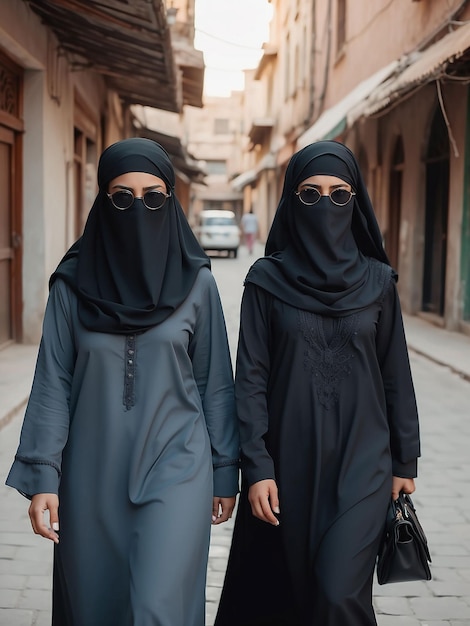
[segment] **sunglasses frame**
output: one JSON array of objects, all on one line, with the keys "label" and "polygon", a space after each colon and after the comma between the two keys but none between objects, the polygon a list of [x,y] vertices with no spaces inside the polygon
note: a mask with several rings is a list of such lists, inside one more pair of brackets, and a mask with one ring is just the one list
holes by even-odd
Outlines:
[{"label": "sunglasses frame", "polygon": [[[153,211],[161,209],[164,205],[166,203],[167,199],[171,197],[171,192],[168,194],[158,190],[153,190],[147,191],[144,195],[140,197],[133,194],[133,192],[127,189],[121,189],[111,194],[107,193],[107,196],[115,208],[121,211],[127,210],[132,207],[132,205],[136,199],[141,199],[145,207],[149,210]],[[147,205],[144,198],[147,193],[156,193],[160,194],[165,198],[161,205],[157,207],[151,207]],[[116,205],[113,199],[113,195],[119,193],[123,193],[132,197],[132,200],[128,207],[123,208]]]},{"label": "sunglasses frame", "polygon": [[[328,194],[322,194],[314,187],[306,187],[294,193],[297,195],[302,203],[307,206],[312,206],[318,203],[324,195],[328,196],[333,204],[337,206],[346,206],[350,201],[356,194],[355,192],[344,189],[339,188],[334,190]],[[334,200],[330,195],[336,191],[341,191],[346,191],[350,193],[350,197],[346,203],[340,204],[334,201]],[[303,200],[300,195],[304,190],[313,190],[317,191],[319,195],[318,199],[314,202],[308,203]]]}]

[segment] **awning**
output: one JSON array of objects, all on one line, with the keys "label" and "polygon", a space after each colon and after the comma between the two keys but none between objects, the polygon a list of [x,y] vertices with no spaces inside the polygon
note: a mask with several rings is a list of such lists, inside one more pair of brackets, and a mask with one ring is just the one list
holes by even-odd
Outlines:
[{"label": "awning", "polygon": [[263,171],[276,168],[276,155],[270,152],[262,157],[258,163],[256,169],[257,175]]},{"label": "awning", "polygon": [[250,129],[248,133],[248,136],[250,140],[252,149],[257,145],[262,144],[272,131],[275,124],[275,120],[271,118],[254,118]]},{"label": "awning", "polygon": [[264,72],[265,68],[277,58],[277,54],[278,52],[277,47],[267,44],[263,44],[264,51],[261,59],[254,75],[254,80],[259,80]]},{"label": "awning", "polygon": [[203,108],[203,103],[202,99],[205,67],[204,63],[203,52],[195,49],[190,40],[178,35],[176,30],[172,30],[172,45],[175,62],[181,73],[182,82],[183,104]]},{"label": "awning", "polygon": [[146,105],[160,109],[181,113],[184,104],[201,107],[204,69],[202,53],[194,49],[190,40],[172,34],[168,25],[164,0],[27,0],[30,7],[55,34],[60,46],[59,53],[65,52],[72,68],[76,70],[91,69],[103,75],[108,87],[116,91],[126,103]]},{"label": "awning", "polygon": [[313,125],[298,138],[296,148],[300,149],[315,141],[323,139],[332,139],[336,137],[344,131],[347,125],[347,113],[360,102],[364,100],[376,87],[391,75],[398,65],[398,61],[394,61],[357,85],[351,92],[336,104],[322,113]]},{"label": "awning", "polygon": [[231,182],[232,189],[236,191],[240,191],[246,186],[256,181],[257,176],[257,172],[253,169],[244,172],[234,178]]},{"label": "awning", "polygon": [[176,172],[180,172],[186,176],[191,182],[204,183],[205,172],[199,166],[197,162],[187,151],[181,142],[180,138],[175,136],[169,135],[147,128],[136,128],[135,130],[138,136],[154,140],[165,148],[169,155]]},{"label": "awning", "polygon": [[242,173],[233,179],[231,183],[232,187],[235,191],[239,191],[248,185],[250,185],[257,181],[259,175],[264,171],[276,168],[276,156],[272,153],[267,153],[261,158],[256,167],[256,169],[251,169]]},{"label": "awning", "polygon": [[470,23],[466,23],[448,34],[424,51],[410,54],[405,60],[406,65],[405,69],[374,89],[365,100],[352,110],[348,116],[348,126],[361,117],[367,117],[383,109],[401,98],[418,85],[422,86],[439,78],[449,76],[449,72],[457,70],[457,61],[470,47]]}]

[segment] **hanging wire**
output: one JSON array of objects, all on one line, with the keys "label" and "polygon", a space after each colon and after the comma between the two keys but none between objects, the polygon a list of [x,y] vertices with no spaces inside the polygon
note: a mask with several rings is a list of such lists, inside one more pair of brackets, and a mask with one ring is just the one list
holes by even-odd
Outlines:
[{"label": "hanging wire", "polygon": [[250,46],[242,44],[222,38],[207,32],[199,28],[195,28],[195,31],[210,38],[224,43],[228,45],[250,50],[262,51],[262,46]]},{"label": "hanging wire", "polygon": [[449,139],[452,145],[454,152],[454,157],[459,157],[459,153],[455,139],[453,135],[451,127],[445,108],[442,93],[441,86],[441,82],[438,78],[436,81],[437,93],[440,106],[443,116],[445,123],[447,127]]}]

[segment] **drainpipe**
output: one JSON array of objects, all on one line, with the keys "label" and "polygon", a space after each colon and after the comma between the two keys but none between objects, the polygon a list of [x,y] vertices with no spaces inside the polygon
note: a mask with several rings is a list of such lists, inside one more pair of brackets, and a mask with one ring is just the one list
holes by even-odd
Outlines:
[{"label": "drainpipe", "polygon": [[304,121],[304,126],[308,127],[313,117],[314,109],[315,85],[315,70],[316,48],[316,41],[317,37],[316,32],[316,1],[312,0],[311,5],[311,27],[310,50],[310,55],[309,59],[310,63],[310,79],[309,102],[309,106],[307,118]]},{"label": "drainpipe", "polygon": [[327,44],[326,42],[327,55],[324,69],[322,90],[319,99],[319,106],[318,113],[320,114],[323,109],[324,100],[328,83],[331,55],[331,46],[332,24],[332,0],[329,0],[328,4],[327,21]]}]

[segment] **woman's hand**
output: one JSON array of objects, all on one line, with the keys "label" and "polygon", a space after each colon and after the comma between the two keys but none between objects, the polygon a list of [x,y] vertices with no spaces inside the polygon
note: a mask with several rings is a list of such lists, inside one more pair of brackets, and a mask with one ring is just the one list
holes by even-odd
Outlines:
[{"label": "woman's hand", "polygon": [[[58,514],[59,500],[57,495],[52,493],[42,493],[33,495],[28,512],[34,533],[51,540],[58,545],[59,539],[57,532],[59,529],[59,521]],[[44,522],[44,513],[49,510],[49,518],[51,527],[47,527]]]},{"label": "woman's hand", "polygon": [[392,496],[393,500],[398,499],[400,492],[404,492],[406,494],[412,494],[415,490],[415,484],[414,479],[410,478],[404,478],[393,476],[392,489]]},{"label": "woman's hand", "polygon": [[236,498],[235,496],[233,497],[213,497],[212,516],[212,524],[215,525],[225,522],[232,517],[232,514],[235,506]]},{"label": "woman's hand", "polygon": [[257,482],[250,486],[248,494],[248,499],[251,505],[252,513],[256,518],[273,525],[278,526],[279,522],[273,513],[280,514],[277,483],[272,479],[266,479]]}]

